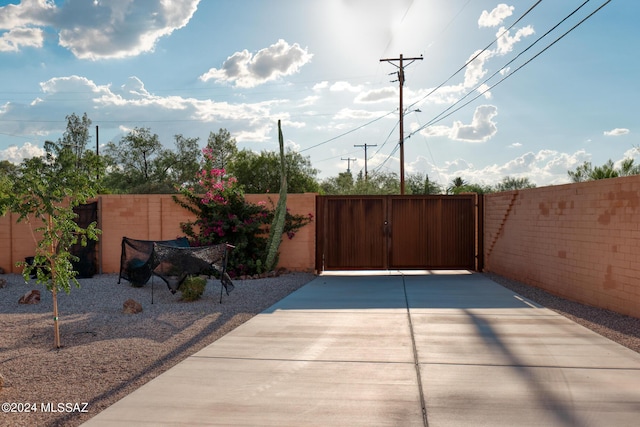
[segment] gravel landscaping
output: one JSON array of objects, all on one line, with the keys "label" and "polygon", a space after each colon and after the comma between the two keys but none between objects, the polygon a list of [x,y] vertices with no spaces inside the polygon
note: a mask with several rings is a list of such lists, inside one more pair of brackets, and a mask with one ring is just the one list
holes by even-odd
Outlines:
[{"label": "gravel landscaping", "polygon": [[[81,288],[72,287],[70,294],[59,294],[58,301],[62,349],[54,349],[51,293],[36,283],[25,284],[21,275],[0,275],[7,283],[0,291],[0,370],[4,383],[0,396],[0,403],[13,402],[20,413],[0,413],[0,426],[77,426],[173,366],[248,320],[314,278],[313,274],[291,273],[272,278],[234,281],[235,289],[219,303],[220,281],[210,280],[201,299],[193,302],[180,302],[180,293],[172,295],[163,281],[155,279],[153,290],[154,304],[151,304],[152,288],[150,283],[141,288],[132,287],[126,280],[119,284],[117,275],[102,275],[80,280]],[[41,303],[32,305],[18,304],[19,297],[32,289],[41,290]],[[142,304],[143,312],[136,314],[123,314],[123,303],[130,298]]]},{"label": "gravel landscaping", "polygon": [[[234,281],[236,289],[219,304],[220,282],[211,279],[201,300],[193,302],[180,302],[180,294],[171,294],[164,283],[155,278],[152,304],[152,288],[150,284],[137,289],[124,280],[119,285],[117,275],[99,275],[91,279],[80,279],[81,288],[72,288],[70,294],[60,294],[58,300],[62,349],[54,349],[51,294],[42,286],[32,283],[26,284],[20,275],[0,275],[7,283],[0,291],[0,383],[4,383],[0,395],[0,403],[14,402],[22,413],[0,413],[0,425],[15,426],[77,426],[197,351],[203,348],[313,279],[314,275],[306,273],[291,273],[272,278]],[[635,351],[640,353],[640,319],[630,317],[568,301],[540,290],[487,273],[488,278]],[[19,298],[31,289],[41,290],[41,303],[32,305],[18,304]],[[123,302],[131,298],[142,304],[143,312],[136,314],[123,314]]]}]

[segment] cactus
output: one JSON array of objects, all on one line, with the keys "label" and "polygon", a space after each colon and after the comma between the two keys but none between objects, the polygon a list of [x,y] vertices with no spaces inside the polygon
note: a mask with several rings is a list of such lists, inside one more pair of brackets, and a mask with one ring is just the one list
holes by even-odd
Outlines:
[{"label": "cactus", "polygon": [[284,147],[284,143],[280,120],[278,120],[278,132],[280,151],[280,167],[281,183],[278,204],[277,204],[270,230],[269,238],[267,244],[268,251],[265,266],[266,271],[274,270],[277,259],[278,251],[285,224],[286,214],[287,180]]}]

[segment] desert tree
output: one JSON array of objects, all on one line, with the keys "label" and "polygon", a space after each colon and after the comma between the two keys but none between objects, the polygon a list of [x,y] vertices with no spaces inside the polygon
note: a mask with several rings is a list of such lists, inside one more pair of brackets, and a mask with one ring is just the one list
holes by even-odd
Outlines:
[{"label": "desert tree", "polygon": [[52,293],[53,309],[54,341],[56,349],[61,347],[58,318],[57,295],[59,291],[70,292],[71,283],[79,286],[72,262],[78,259],[69,251],[76,242],[86,246],[87,239],[97,240],[100,231],[94,222],[86,228],[80,227],[76,222],[75,208],[97,194],[97,177],[94,173],[100,165],[87,165],[92,174],[78,169],[78,155],[74,147],[60,140],[56,143],[47,140],[44,145],[45,154],[41,157],[34,157],[23,161],[16,172],[16,178],[12,180],[9,187],[4,183],[5,190],[0,192],[0,213],[11,211],[18,215],[18,222],[24,222],[29,225],[35,245],[35,255],[32,263],[21,262],[24,277],[26,281],[35,273],[36,282],[44,285]]}]

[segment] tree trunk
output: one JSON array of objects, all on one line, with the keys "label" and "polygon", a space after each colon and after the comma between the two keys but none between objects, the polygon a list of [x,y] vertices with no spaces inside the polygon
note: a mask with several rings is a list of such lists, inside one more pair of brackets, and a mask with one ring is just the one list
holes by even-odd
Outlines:
[{"label": "tree trunk", "polygon": [[55,347],[60,349],[61,345],[58,317],[57,294],[55,285],[52,289],[53,316],[54,322],[54,339]]}]

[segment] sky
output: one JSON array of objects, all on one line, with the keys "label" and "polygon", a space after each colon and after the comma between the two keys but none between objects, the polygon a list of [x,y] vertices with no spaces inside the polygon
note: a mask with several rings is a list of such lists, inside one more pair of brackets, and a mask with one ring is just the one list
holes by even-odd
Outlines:
[{"label": "sky", "polygon": [[[42,153],[43,142],[61,139],[69,114],[86,115],[92,120],[92,147],[118,141],[134,128],[149,128],[167,148],[174,148],[175,135],[198,139],[203,148],[210,133],[226,128],[235,137],[239,149],[278,151],[277,121],[281,120],[286,146],[309,158],[321,181],[346,170],[400,173],[400,151],[404,151],[404,174],[420,173],[446,187],[456,176],[481,185],[494,185],[506,177],[527,178],[538,186],[569,183],[567,172],[587,161],[597,165],[630,157],[640,162],[636,147],[640,146],[640,54],[639,2],[630,0],[515,0],[508,2],[477,0],[49,0],[0,1],[0,159],[15,162]],[[401,55],[404,74],[401,113],[399,73]],[[403,150],[399,150],[401,115],[404,131]]]}]

